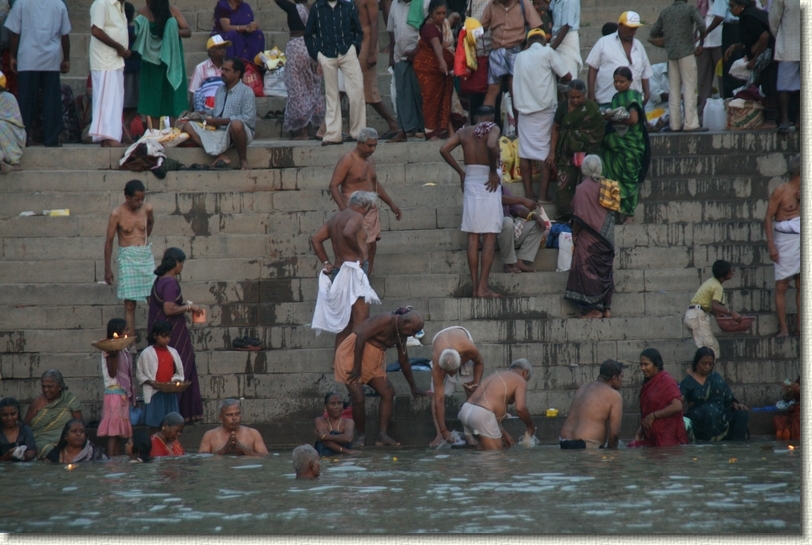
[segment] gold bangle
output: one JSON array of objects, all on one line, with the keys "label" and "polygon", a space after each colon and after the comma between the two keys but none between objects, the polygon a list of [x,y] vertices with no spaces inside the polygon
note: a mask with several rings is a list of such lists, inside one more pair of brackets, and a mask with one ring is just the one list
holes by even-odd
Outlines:
[{"label": "gold bangle", "polygon": [[528,215],[526,219],[528,221],[530,221],[532,217],[532,216],[536,213],[531,211]]}]

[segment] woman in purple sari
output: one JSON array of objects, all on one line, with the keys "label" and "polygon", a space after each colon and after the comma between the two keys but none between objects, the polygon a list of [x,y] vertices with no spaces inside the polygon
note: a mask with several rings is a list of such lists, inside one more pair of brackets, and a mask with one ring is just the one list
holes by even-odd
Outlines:
[{"label": "woman in purple sari", "polygon": [[607,318],[611,316],[610,308],[614,289],[613,278],[614,240],[615,217],[611,211],[601,205],[599,201],[602,163],[598,155],[587,155],[580,170],[585,178],[577,187],[572,201],[573,213],[572,231],[574,248],[572,261],[566,288],[564,298],[576,304],[584,313],[583,318]]},{"label": "woman in purple sari", "polygon": [[153,272],[159,277],[153,285],[149,303],[148,332],[152,329],[153,323],[163,320],[173,325],[169,345],[179,353],[182,362],[185,380],[191,381],[190,386],[179,395],[179,409],[187,423],[202,420],[203,410],[194,352],[190,335],[185,319],[185,313],[190,312],[198,313],[202,310],[197,305],[184,303],[179,284],[175,277],[182,271],[186,256],[180,248],[168,248],[165,252],[160,266]]},{"label": "woman in purple sari", "polygon": [[241,0],[219,0],[214,10],[214,26],[211,35],[221,35],[224,40],[230,41],[232,45],[227,47],[227,57],[236,57],[252,61],[257,54],[265,49],[265,37],[254,17],[253,11],[249,5]]}]

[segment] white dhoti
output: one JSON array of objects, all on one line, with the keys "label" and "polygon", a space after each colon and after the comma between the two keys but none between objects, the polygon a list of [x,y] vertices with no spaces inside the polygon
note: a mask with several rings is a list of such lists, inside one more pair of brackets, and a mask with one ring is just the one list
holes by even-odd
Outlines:
[{"label": "white dhoti", "polygon": [[578,32],[570,29],[556,50],[564,61],[573,79],[578,79],[583,63],[580,51],[580,44]]},{"label": "white dhoti", "polygon": [[[488,191],[487,186],[490,168],[484,165],[465,165],[465,174],[462,223],[461,230],[470,233],[501,233],[503,211],[501,201],[501,191]],[[497,173],[501,181],[501,172],[497,169]]]},{"label": "white dhoti", "polygon": [[[471,359],[462,363],[457,372],[453,375],[446,375],[444,381],[444,395],[449,396],[455,392],[455,384],[463,384],[473,382],[473,375],[474,363]],[[432,340],[432,345],[442,333],[455,329],[460,329],[466,334],[471,342],[473,342],[473,338],[468,330],[461,326],[450,326],[437,333]]]},{"label": "white dhoti", "polygon": [[94,142],[109,140],[120,142],[122,138],[122,116],[124,104],[124,73],[122,68],[121,70],[91,70],[92,86],[92,120],[89,130],[89,134]]},{"label": "white dhoti", "polygon": [[315,330],[317,337],[323,331],[334,333],[339,333],[344,330],[351,318],[352,306],[359,298],[363,298],[367,304],[381,304],[380,299],[370,285],[367,276],[361,268],[361,264],[357,262],[343,262],[334,282],[328,274],[319,273],[319,288],[316,305],[311,327]]},{"label": "white dhoti", "polygon": [[555,109],[550,109],[531,113],[529,114],[519,113],[518,120],[519,143],[518,148],[518,153],[520,158],[540,161],[546,160],[549,154],[550,149],[551,131],[554,121]]},{"label": "white dhoti", "polygon": [[[223,154],[232,144],[230,131],[231,123],[227,126],[223,128],[222,127],[212,131],[204,128],[202,124],[198,122],[190,122],[189,125],[200,138],[203,147],[207,154],[214,156]],[[254,132],[249,126],[244,123],[243,125],[246,135],[247,144],[252,143],[254,136]]]},{"label": "white dhoti", "polygon": [[801,225],[800,216],[789,220],[774,223],[773,227],[774,235],[773,239],[778,255],[779,261],[774,264],[775,268],[775,280],[778,281],[794,277],[800,273],[801,244],[800,229]]}]

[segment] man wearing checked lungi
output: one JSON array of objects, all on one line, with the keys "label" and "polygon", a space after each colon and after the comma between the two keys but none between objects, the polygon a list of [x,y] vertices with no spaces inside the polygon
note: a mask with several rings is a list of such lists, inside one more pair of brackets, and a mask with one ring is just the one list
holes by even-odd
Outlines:
[{"label": "man wearing checked lungi", "polygon": [[130,180],[124,188],[125,201],[112,212],[109,219],[104,250],[105,270],[104,281],[111,286],[114,278],[111,265],[113,241],[117,234],[119,247],[118,258],[118,298],[124,300],[127,335],[135,335],[135,312],[137,301],[145,301],[149,295],[155,278],[154,273],[155,263],[151,245],[148,240],[154,225],[153,206],[144,202],[145,194],[145,186],[140,180]]}]

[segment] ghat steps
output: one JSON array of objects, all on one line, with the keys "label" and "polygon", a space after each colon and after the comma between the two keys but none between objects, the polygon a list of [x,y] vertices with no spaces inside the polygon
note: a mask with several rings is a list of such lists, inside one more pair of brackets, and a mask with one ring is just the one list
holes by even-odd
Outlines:
[{"label": "ghat steps", "polygon": [[[103,235],[110,210],[121,202],[122,185],[134,176],[144,181],[157,218],[152,247],[157,257],[169,246],[180,246],[189,256],[181,280],[185,297],[210,308],[207,324],[192,329],[207,422],[215,421],[216,402],[226,396],[243,397],[246,419],[275,429],[275,442],[309,441],[309,433],[283,423],[306,422],[319,410],[323,393],[337,387],[330,371],[332,335],[315,336],[309,326],[315,300],[318,265],[307,239],[335,209],[326,188],[335,163],[350,146],[324,148],[308,143],[257,141],[249,148],[250,172],[170,172],[165,179],[113,170],[122,152],[87,146],[67,146],[60,149],[28,148],[21,170],[3,178],[0,212],[0,393],[28,402],[38,393],[38,378],[46,368],[61,368],[89,419],[99,418],[102,394],[98,357],[88,343],[103,336],[106,321],[122,314],[114,289],[103,284]],[[535,265],[539,273],[504,274],[497,256],[491,284],[506,297],[492,301],[471,299],[463,234],[458,230],[462,200],[457,178],[438,156],[438,144],[419,142],[397,145],[381,144],[375,155],[379,178],[405,215],[400,223],[383,207],[382,231],[372,284],[384,302],[373,314],[409,303],[426,316],[427,342],[441,327],[460,323],[472,332],[490,370],[520,357],[528,357],[536,367],[527,401],[532,414],[542,414],[550,405],[566,411],[575,388],[596,376],[598,363],[609,357],[635,362],[641,349],[651,345],[661,350],[669,372],[680,378],[695,348],[681,318],[694,291],[709,275],[712,262],[722,257],[736,264],[736,277],[725,285],[733,308],[758,317],[749,333],[719,336],[722,354],[718,367],[739,399],[750,406],[768,405],[780,397],[781,382],[799,373],[799,340],[772,338],[778,326],[773,312],[773,275],[761,228],[769,193],[780,181],[788,155],[798,150],[798,137],[781,138],[771,132],[652,136],[654,158],[633,225],[616,227],[615,294],[612,319],[584,321],[562,297],[567,274],[555,272],[557,250],[540,249]],[[411,400],[401,373],[389,373],[399,394],[395,413],[399,432],[428,437],[427,400]],[[631,422],[642,376],[636,367],[629,368],[622,393]],[[265,349],[255,354],[228,351],[232,339],[248,334],[262,338]],[[171,149],[169,155],[187,164],[207,161],[200,149]],[[70,208],[70,217],[18,217],[20,211]],[[430,357],[429,346],[410,348],[411,357]],[[139,304],[137,323],[143,336],[147,311]],[[421,388],[429,386],[429,373],[414,373]],[[371,397],[367,412],[374,421],[378,404]],[[788,295],[789,312],[795,314],[793,290]],[[450,402],[459,406],[464,396],[459,391]],[[510,187],[521,194],[521,183]]]}]

